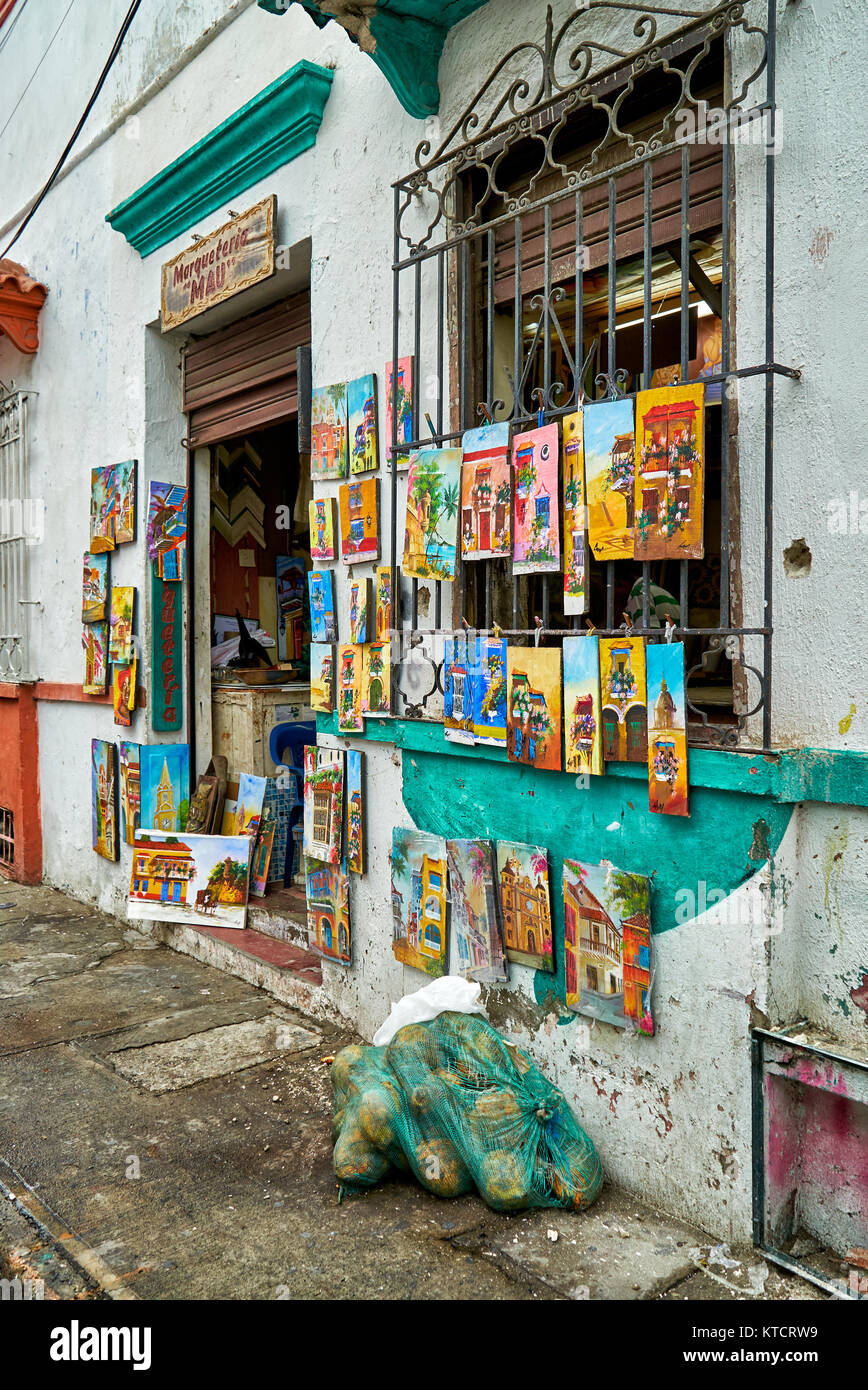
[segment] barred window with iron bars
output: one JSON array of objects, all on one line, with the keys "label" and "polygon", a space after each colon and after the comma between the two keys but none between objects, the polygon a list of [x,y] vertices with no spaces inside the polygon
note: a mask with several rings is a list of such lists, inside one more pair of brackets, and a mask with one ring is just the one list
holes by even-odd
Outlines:
[{"label": "barred window with iron bars", "polygon": [[[771,518],[774,375],[798,373],[774,363],[772,284],[774,225],[774,7],[770,3],[766,27],[745,20],[742,8],[720,3],[698,17],[696,10],[646,7],[594,0],[555,29],[549,9],[543,36],[509,51],[435,148],[423,141],[412,173],[395,184],[394,349],[398,357],[400,315],[412,317],[415,339],[414,417],[418,445],[459,443],[462,433],[487,421],[510,421],[513,433],[561,420],[587,403],[697,379],[705,382],[704,558],[645,561],[587,559],[587,615],[565,616],[561,574],[514,576],[508,559],[459,563],[455,586],[437,585],[435,627],[500,629],[512,644],[532,642],[541,626],[546,644],[589,622],[604,636],[624,628],[658,641],[667,615],[685,643],[690,741],[718,746],[771,743]],[[758,160],[765,197],[764,297],[759,313],[766,361],[736,367],[733,281],[735,160]],[[736,447],[737,383],[742,376],[764,377],[765,438],[751,473],[763,497],[767,528],[759,610],[746,619],[741,585],[740,480]],[[401,565],[393,506],[393,565]],[[417,626],[417,584],[413,581],[411,627]],[[437,386],[433,403],[425,403],[428,382]]]}]

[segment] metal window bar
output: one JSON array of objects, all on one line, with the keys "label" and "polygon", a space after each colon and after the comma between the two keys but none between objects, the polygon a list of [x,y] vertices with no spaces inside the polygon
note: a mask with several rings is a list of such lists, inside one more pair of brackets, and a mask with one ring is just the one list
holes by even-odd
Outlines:
[{"label": "metal window bar", "polygon": [[[680,237],[665,249],[680,263],[680,380],[689,379],[690,288],[704,298],[703,279],[691,262],[691,149],[672,135],[676,116],[701,100],[690,86],[699,63],[719,41],[726,65],[732,36],[749,35],[762,54],[738,88],[727,81],[726,113],[748,109],[770,123],[766,155],[765,298],[765,361],[735,369],[731,361],[729,208],[733,173],[729,139],[724,139],[721,164],[721,372],[701,378],[706,387],[720,383],[721,532],[719,627],[689,625],[689,560],[678,561],[679,637],[704,637],[708,649],[686,675],[702,670],[709,653],[723,648],[742,675],[750,670],[759,682],[759,697],[751,710],[734,710],[735,725],[716,725],[687,697],[688,708],[705,733],[724,743],[737,743],[749,720],[762,710],[762,748],[771,750],[772,535],[774,376],[800,377],[798,371],[775,361],[773,306],[775,30],[774,0],[767,0],[767,25],[749,24],[741,8],[725,0],[704,13],[674,5],[633,4],[628,0],[591,0],[555,30],[549,6],[543,42],[526,41],[507,52],[435,150],[426,142],[417,148],[415,170],[394,184],[393,353],[397,361],[402,275],[412,271],[417,384],[422,378],[422,266],[436,257],[438,291],[436,432],[426,435],[417,400],[412,441],[401,450],[456,444],[475,419],[474,395],[486,394],[478,413],[510,421],[514,430],[561,419],[584,401],[584,357],[583,194],[602,186],[608,193],[605,371],[595,379],[607,396],[636,398],[617,362],[618,180],[642,171],[643,386],[650,387],[654,342],[652,280],[654,245],[654,162],[680,153]],[[763,613],[758,623],[733,626],[730,608],[730,469],[729,396],[738,378],[763,376],[765,385],[764,495],[766,522]],[[494,609],[490,561],[486,565],[482,622],[511,638],[561,638],[565,629],[550,624],[548,575],[512,580],[511,628],[499,626],[507,615]],[[497,231],[511,227],[514,237],[512,405],[494,400]],[[552,213],[572,192],[575,200],[575,339],[571,354],[556,309],[565,291],[553,281]],[[679,94],[667,110],[651,109],[659,127],[637,139],[619,113],[623,100],[654,72],[682,78]],[[529,302],[540,318],[528,346],[523,336],[526,219],[542,213],[543,287]],[[570,117],[607,113],[607,134],[571,168],[560,160],[555,141]],[[450,350],[458,355],[457,401],[450,399],[450,429],[444,429],[443,280],[448,257],[450,294],[457,293],[459,332],[451,334]],[[531,135],[544,152],[539,167],[519,188],[500,188],[497,174],[508,153]],[[639,44],[626,52],[588,28],[595,10],[628,22]],[[393,410],[391,490],[393,591],[397,593],[397,418]],[[605,571],[605,625],[596,629],[603,637],[621,634],[615,615],[616,565],[608,560]],[[651,625],[651,565],[642,561],[642,618],[633,633],[660,641],[661,629]],[[469,596],[458,544],[456,616],[464,619]],[[746,663],[742,646],[747,637],[762,640],[762,671]],[[442,626],[441,581],[436,582],[435,633],[451,634]],[[540,623],[521,628],[522,591],[528,596],[528,621],[541,611]],[[552,377],[555,350],[572,384]],[[411,628],[418,626],[417,583],[414,579]],[[421,212],[431,218],[418,232]]]},{"label": "metal window bar", "polygon": [[13,865],[15,840],[14,829],[14,817],[12,811],[0,806],[0,865]]},{"label": "metal window bar", "polygon": [[28,524],[32,524],[31,510],[35,504],[29,496],[29,449],[28,406],[33,393],[4,388],[0,382],[0,681],[24,682],[32,678],[29,672],[29,600],[25,592],[27,573]]}]

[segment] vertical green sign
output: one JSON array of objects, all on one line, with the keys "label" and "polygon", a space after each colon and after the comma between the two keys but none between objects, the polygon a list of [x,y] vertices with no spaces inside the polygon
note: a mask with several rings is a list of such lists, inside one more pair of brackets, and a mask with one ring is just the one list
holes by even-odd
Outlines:
[{"label": "vertical green sign", "polygon": [[177,581],[165,581],[152,571],[152,601],[151,606],[152,660],[151,721],[154,732],[177,731],[181,729],[183,720],[183,675],[182,620],[183,585]]}]

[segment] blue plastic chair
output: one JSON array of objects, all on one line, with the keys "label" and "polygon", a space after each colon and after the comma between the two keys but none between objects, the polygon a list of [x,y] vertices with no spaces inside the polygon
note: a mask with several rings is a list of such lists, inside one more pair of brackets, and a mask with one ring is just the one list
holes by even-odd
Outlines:
[{"label": "blue plastic chair", "polygon": [[282,722],[274,726],[269,736],[269,755],[274,764],[286,766],[293,775],[289,781],[293,799],[288,815],[286,858],[284,866],[284,886],[292,883],[294,850],[292,830],[303,814],[304,761],[304,746],[316,744],[316,723],[311,721]]}]

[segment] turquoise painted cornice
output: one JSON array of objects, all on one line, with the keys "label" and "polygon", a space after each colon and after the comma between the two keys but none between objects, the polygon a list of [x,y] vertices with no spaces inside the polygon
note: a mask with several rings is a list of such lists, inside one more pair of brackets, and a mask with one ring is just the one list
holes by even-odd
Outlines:
[{"label": "turquoise painted cornice", "polygon": [[106,215],[106,219],[144,257],[193,226],[197,220],[219,208],[313,145],[322,121],[333,78],[333,71],[303,59],[264,89]]},{"label": "turquoise painted cornice", "polygon": [[480,0],[370,0],[366,3],[343,3],[339,0],[258,0],[260,7],[273,14],[283,14],[291,3],[300,3],[320,29],[333,20],[345,29],[352,41],[371,57],[383,73],[405,110],[414,117],[423,118],[438,112],[440,99],[437,75],[445,38],[452,27],[488,1]]}]

